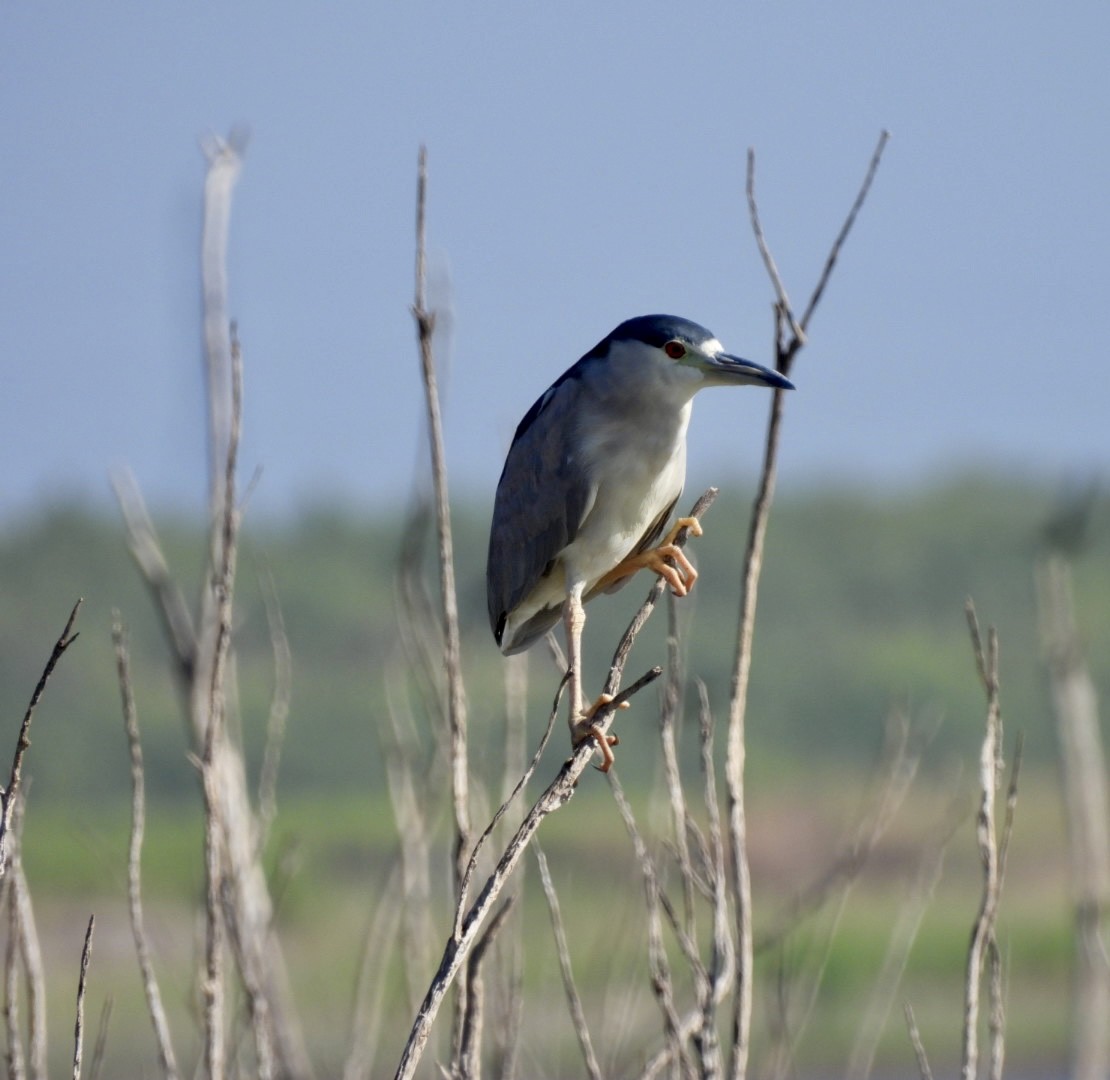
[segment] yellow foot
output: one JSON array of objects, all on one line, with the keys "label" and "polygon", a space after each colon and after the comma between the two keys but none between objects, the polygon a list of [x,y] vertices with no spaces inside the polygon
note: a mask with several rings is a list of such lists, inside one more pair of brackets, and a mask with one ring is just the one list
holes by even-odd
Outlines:
[{"label": "yellow foot", "polygon": [[[592,718],[602,706],[609,704],[613,699],[613,695],[603,693],[572,728],[572,741],[575,748],[591,738],[595,743],[602,757],[602,764],[597,767],[600,772],[607,773],[615,760],[611,747],[619,745],[619,737],[603,732],[599,724],[593,723]],[[629,702],[622,702],[617,708],[624,709],[629,708]]]},{"label": "yellow foot", "polygon": [[678,518],[675,524],[669,532],[664,540],[664,545],[669,545],[674,544],[679,532],[683,529],[688,529],[693,536],[699,537],[703,535],[703,530],[698,519],[695,517],[688,516]]},{"label": "yellow foot", "polygon": [[697,579],[698,573],[683,551],[675,542],[678,533],[686,527],[694,537],[704,533],[697,518],[683,517],[678,519],[661,544],[649,550],[625,559],[599,581],[592,592],[605,591],[640,569],[650,569],[665,580],[676,596],[682,597],[687,595]]}]

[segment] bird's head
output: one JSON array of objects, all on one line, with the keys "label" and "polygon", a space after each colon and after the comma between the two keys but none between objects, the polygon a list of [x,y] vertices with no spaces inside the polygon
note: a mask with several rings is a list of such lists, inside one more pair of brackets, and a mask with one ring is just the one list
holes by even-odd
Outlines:
[{"label": "bird's head", "polygon": [[651,364],[662,375],[670,370],[682,380],[699,381],[699,386],[722,386],[751,384],[783,389],[794,389],[793,384],[777,371],[727,353],[718,339],[705,327],[681,317],[655,314],[632,318],[618,326],[599,347],[604,346],[611,357],[615,351]]}]

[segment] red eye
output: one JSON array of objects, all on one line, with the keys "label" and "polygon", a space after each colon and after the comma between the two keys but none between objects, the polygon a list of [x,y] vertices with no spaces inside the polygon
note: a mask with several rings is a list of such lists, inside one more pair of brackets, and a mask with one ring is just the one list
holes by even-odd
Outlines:
[{"label": "red eye", "polygon": [[680,342],[676,340],[670,340],[664,346],[664,350],[669,357],[674,360],[681,359],[686,353],[686,347]]}]

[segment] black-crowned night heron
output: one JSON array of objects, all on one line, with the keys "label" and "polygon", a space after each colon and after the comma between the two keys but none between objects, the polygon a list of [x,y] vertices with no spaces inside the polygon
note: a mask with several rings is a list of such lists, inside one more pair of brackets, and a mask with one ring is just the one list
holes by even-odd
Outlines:
[{"label": "black-crowned night heron", "polygon": [[686,435],[694,393],[705,387],[753,384],[791,390],[792,384],[778,372],[728,354],[712,333],[688,319],[649,314],[622,323],[561,376],[532,406],[517,428],[498,486],[492,520],[487,567],[488,608],[493,635],[505,655],[523,651],[564,618],[570,673],[570,724],[573,744],[595,738],[606,770],[612,762],[611,742],[594,727],[582,696],[581,647],[585,600],[620,587],[639,569],[648,567],[665,578],[676,595],[685,595],[697,577],[694,568],[673,542],[679,527],[687,524],[696,535],[702,531],[694,519],[684,519],[658,544],[685,483]]}]

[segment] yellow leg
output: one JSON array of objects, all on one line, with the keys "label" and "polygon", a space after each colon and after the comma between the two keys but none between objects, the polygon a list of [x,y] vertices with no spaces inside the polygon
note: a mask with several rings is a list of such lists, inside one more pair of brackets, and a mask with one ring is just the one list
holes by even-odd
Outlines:
[{"label": "yellow leg", "polygon": [[585,619],[582,597],[583,583],[577,583],[569,589],[564,606],[564,627],[567,645],[568,663],[570,674],[569,714],[568,718],[572,736],[583,713],[582,673],[581,656],[581,640]]},{"label": "yellow leg", "polygon": [[[592,738],[602,756],[602,764],[596,768],[603,773],[608,772],[615,760],[611,747],[619,745],[619,737],[603,732],[598,724],[592,722],[592,718],[601,707],[608,704],[614,699],[611,694],[602,694],[586,712],[584,716],[572,728],[572,743],[576,746]],[[629,702],[622,702],[617,708],[624,709],[629,708]]]},{"label": "yellow leg", "polygon": [[[678,519],[661,544],[656,547],[625,559],[600,579],[594,591],[604,591],[623,579],[642,569],[649,569],[661,576],[670,586],[675,595],[681,597],[687,595],[698,577],[697,571],[681,549],[674,542],[680,530],[686,527],[694,537],[702,535],[703,531],[698,520],[692,517],[683,517]],[[667,559],[673,560],[676,565],[671,565]]]}]

